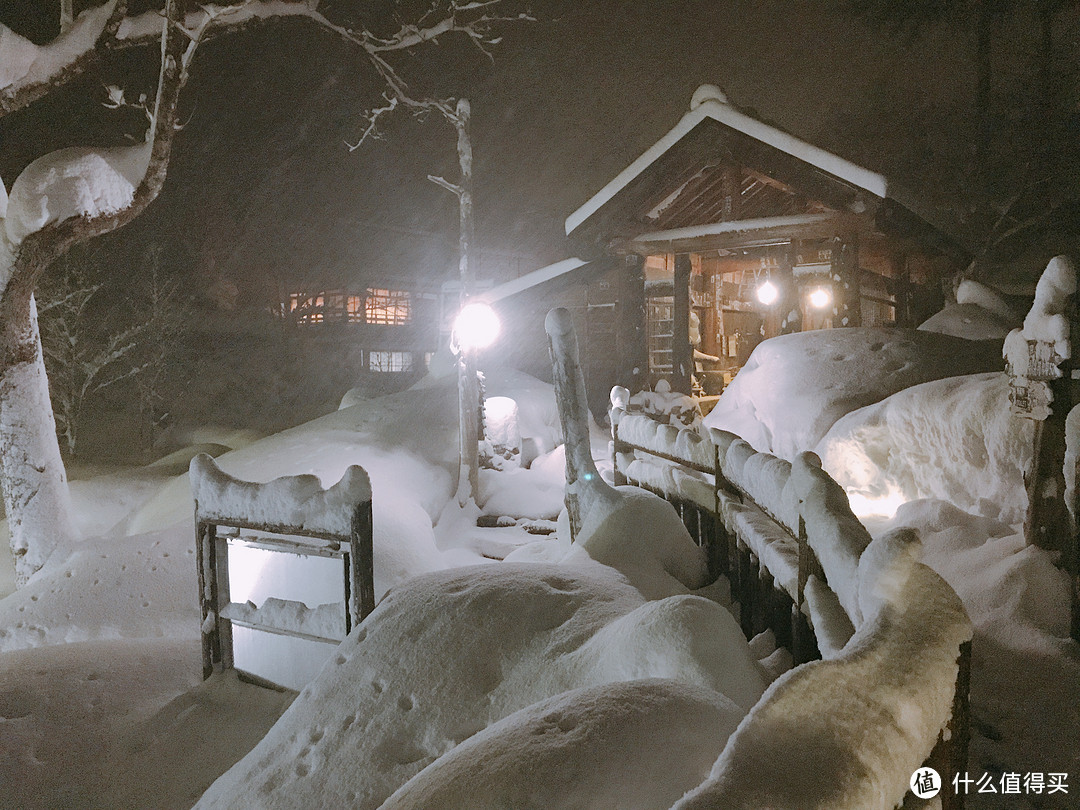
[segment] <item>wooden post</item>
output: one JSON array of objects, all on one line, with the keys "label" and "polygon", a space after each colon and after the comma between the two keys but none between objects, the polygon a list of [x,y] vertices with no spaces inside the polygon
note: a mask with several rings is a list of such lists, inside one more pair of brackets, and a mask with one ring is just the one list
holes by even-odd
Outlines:
[{"label": "wooden post", "polygon": [[793,273],[795,246],[791,243],[781,257],[778,264],[776,282],[780,295],[776,305],[780,313],[780,334],[788,334],[802,331],[802,314],[800,292]]},{"label": "wooden post", "polygon": [[741,629],[748,640],[753,637],[753,617],[755,608],[754,600],[757,576],[754,570],[752,554],[748,546],[742,543],[738,543],[738,552],[740,619]]},{"label": "wooden post", "polygon": [[216,660],[224,670],[234,668],[233,653],[232,623],[220,613],[231,601],[228,559],[228,542],[226,538],[217,535],[216,526],[212,526],[210,531],[212,554],[214,560],[213,583],[213,607],[216,617],[216,633],[217,641]]},{"label": "wooden post", "polygon": [[588,423],[589,417],[584,380],[580,365],[577,340],[570,313],[564,307],[550,310],[545,320],[545,329],[548,336],[557,406],[565,440],[566,477],[565,500],[570,521],[571,543],[575,540],[581,528],[583,516],[602,502],[614,503],[617,499],[617,492],[601,479],[592,457]]},{"label": "wooden post", "polygon": [[351,550],[349,564],[349,572],[350,588],[348,632],[375,609],[375,596],[373,582],[373,530],[372,505],[370,500],[358,505],[352,516],[351,529]]},{"label": "wooden post", "polygon": [[617,384],[627,388],[632,395],[644,389],[648,373],[648,359],[646,335],[646,304],[644,258],[636,254],[630,254],[622,258],[624,265],[619,277],[619,290],[617,310],[616,342],[618,359]]},{"label": "wooden post", "polygon": [[968,769],[968,751],[970,739],[970,713],[969,702],[971,659],[971,641],[960,644],[958,652],[958,672],[951,717],[925,764],[940,773],[944,784],[941,793],[941,810],[964,810],[964,794],[948,790],[949,774],[956,774]]},{"label": "wooden post", "polygon": [[675,258],[674,269],[672,355],[672,368],[671,387],[673,391],[687,394],[691,393],[691,378],[693,370],[693,350],[689,340],[690,286],[692,267],[689,254],[677,254]]},{"label": "wooden post", "polygon": [[196,552],[201,624],[202,671],[204,680],[211,676],[215,659],[215,648],[217,644],[217,625],[216,613],[212,616],[215,590],[214,586],[213,555],[215,526],[198,521],[196,516]]},{"label": "wooden post", "polygon": [[855,235],[834,238],[832,249],[832,267],[834,306],[834,314],[833,325],[843,327],[861,326],[861,297],[859,275],[858,245]]}]

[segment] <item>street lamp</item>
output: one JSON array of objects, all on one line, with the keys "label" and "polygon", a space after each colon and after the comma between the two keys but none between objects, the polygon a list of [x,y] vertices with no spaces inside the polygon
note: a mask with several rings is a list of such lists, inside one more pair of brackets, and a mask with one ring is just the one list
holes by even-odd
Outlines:
[{"label": "street lamp", "polygon": [[496,340],[501,330],[501,323],[496,313],[488,304],[481,302],[472,302],[465,305],[454,319],[453,332],[456,345],[464,352],[488,347]]},{"label": "street lamp", "polygon": [[493,309],[487,303],[471,302],[464,305],[454,320],[451,338],[451,346],[459,355],[459,478],[457,498],[459,505],[464,506],[469,498],[478,496],[479,480],[479,462],[480,422],[483,405],[480,387],[478,383],[476,355],[478,350],[491,345],[500,333],[500,321]]}]

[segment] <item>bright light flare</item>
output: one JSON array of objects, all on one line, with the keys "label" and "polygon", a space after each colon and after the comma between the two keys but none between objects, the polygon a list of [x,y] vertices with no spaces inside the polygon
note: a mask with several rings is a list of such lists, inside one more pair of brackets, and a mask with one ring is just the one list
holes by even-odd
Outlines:
[{"label": "bright light flare", "polygon": [[811,291],[809,295],[809,302],[815,309],[823,309],[831,305],[832,301],[832,292],[828,289],[824,287],[820,287]]},{"label": "bright light flare", "polygon": [[488,347],[496,340],[501,330],[501,324],[497,315],[489,305],[479,302],[474,302],[465,305],[455,319],[453,329],[456,339],[457,345],[464,349],[479,349]]},{"label": "bright light flare", "polygon": [[848,491],[849,504],[853,513],[860,518],[881,517],[890,518],[894,517],[896,512],[907,500],[903,493],[894,487],[890,487],[888,492],[882,495],[871,496],[855,491]]},{"label": "bright light flare", "polygon": [[765,281],[756,288],[756,296],[760,303],[766,306],[772,305],[779,298],[779,289],[770,281]]}]

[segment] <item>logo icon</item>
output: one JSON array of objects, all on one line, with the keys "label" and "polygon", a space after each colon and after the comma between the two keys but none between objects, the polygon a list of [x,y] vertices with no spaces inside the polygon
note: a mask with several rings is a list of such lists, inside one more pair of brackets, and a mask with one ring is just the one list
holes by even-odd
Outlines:
[{"label": "logo icon", "polygon": [[941,778],[937,771],[928,767],[922,767],[912,774],[910,781],[911,792],[920,799],[932,798],[938,795],[942,786]]}]

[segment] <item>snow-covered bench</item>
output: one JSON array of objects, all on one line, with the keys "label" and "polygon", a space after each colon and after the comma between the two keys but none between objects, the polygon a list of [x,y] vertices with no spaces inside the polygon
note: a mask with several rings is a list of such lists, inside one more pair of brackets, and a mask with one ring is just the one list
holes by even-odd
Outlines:
[{"label": "snow-covered bench", "polygon": [[[203,676],[207,679],[215,669],[235,669],[245,676],[291,688],[302,688],[338,643],[374,609],[371,491],[368,475],[360,466],[350,466],[337,484],[325,489],[314,475],[284,476],[263,484],[239,480],[222,471],[210,456],[201,453],[190,462],[190,481],[195,507],[197,560],[202,622]],[[250,664],[234,660],[234,627],[244,634]],[[264,597],[260,606],[248,600],[248,593]],[[288,567],[279,569],[273,560],[288,559]],[[234,602],[234,591],[242,592]]]},{"label": "snow-covered bench", "polygon": [[[736,435],[713,429],[679,429],[627,411],[625,388],[612,391],[612,450],[616,483],[643,486],[674,503],[695,541],[707,548],[714,573],[728,575],[747,637],[770,627],[800,665],[773,686],[729,745],[729,754],[713,771],[721,776],[710,801],[723,795],[733,808],[783,800],[777,795],[752,792],[746,783],[762,745],[776,746],[771,729],[785,724],[800,727],[799,745],[827,745],[837,756],[828,766],[858,801],[834,806],[891,807],[903,798],[909,775],[924,761],[946,776],[966,769],[968,729],[967,704],[971,627],[957,595],[938,575],[917,561],[918,539],[912,532],[899,532],[874,541],[850,509],[844,490],[823,471],[815,454],[801,453],[793,463],[755,450]],[[809,766],[806,753],[794,750],[769,755]],[[960,807],[963,799],[944,790],[943,808]],[[888,742],[884,746],[852,742],[875,735]]]}]

